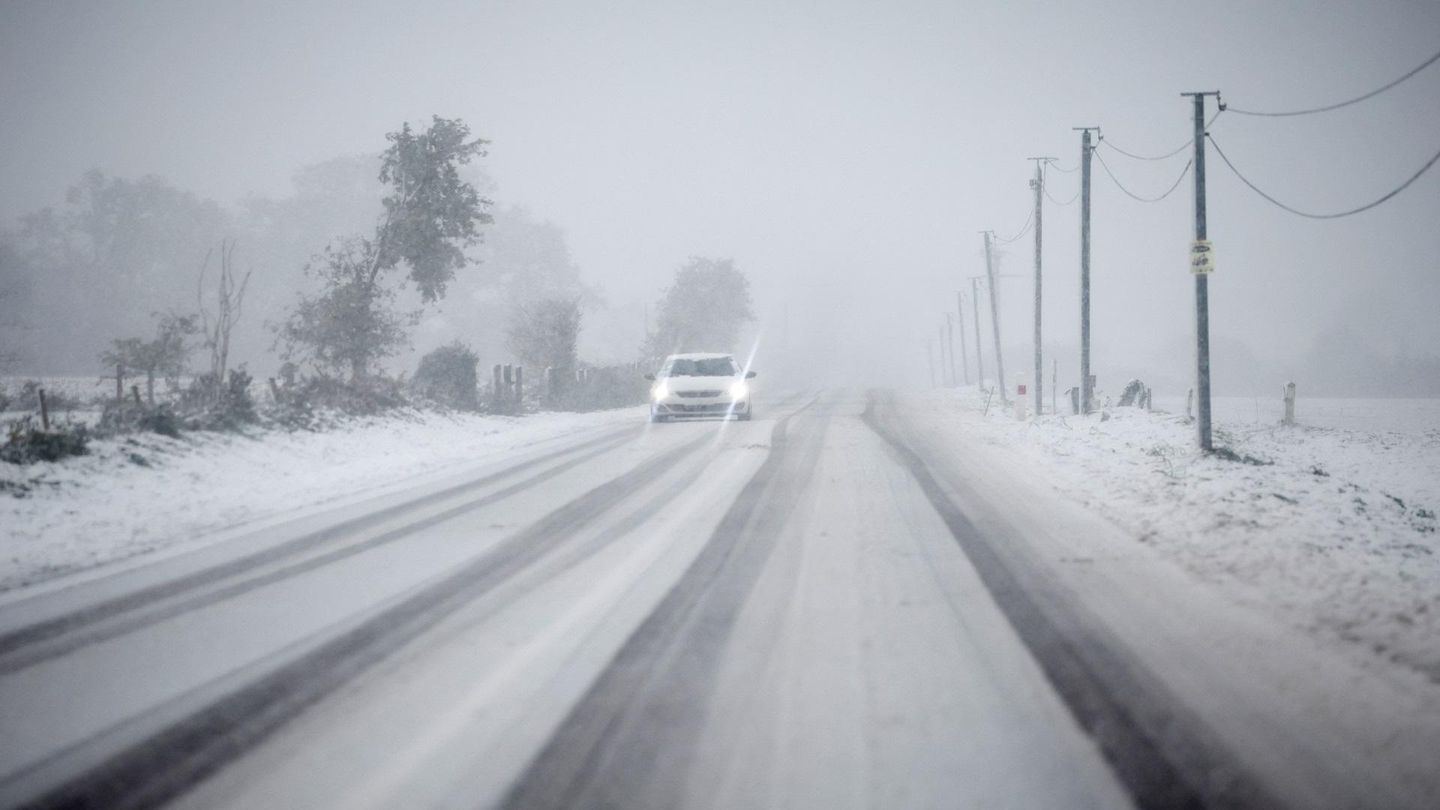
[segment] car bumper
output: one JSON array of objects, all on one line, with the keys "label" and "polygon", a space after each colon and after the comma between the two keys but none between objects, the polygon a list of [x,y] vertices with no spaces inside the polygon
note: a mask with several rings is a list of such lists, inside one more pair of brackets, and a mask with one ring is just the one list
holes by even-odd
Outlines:
[{"label": "car bumper", "polygon": [[732,401],[728,400],[691,402],[668,400],[653,403],[651,411],[653,416],[662,416],[679,419],[723,418],[729,416],[738,416],[747,413],[749,409],[749,400]]}]

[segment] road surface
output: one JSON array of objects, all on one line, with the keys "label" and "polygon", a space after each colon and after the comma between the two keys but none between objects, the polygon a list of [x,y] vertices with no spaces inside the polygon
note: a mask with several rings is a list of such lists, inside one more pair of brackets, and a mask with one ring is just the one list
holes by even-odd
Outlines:
[{"label": "road surface", "polygon": [[[1049,577],[992,511],[966,507],[985,487],[955,482],[885,394],[827,391],[766,401],[750,423],[617,424],[537,445],[463,478],[330,515],[312,515],[247,536],[0,607],[0,806],[129,807],[1097,808],[1297,805],[1312,795],[1272,774],[1301,775],[1288,755],[1276,769],[1240,764],[1223,724],[1200,718],[1075,600],[1086,596]],[[1384,791],[1334,794],[1349,807],[1390,800]]]}]

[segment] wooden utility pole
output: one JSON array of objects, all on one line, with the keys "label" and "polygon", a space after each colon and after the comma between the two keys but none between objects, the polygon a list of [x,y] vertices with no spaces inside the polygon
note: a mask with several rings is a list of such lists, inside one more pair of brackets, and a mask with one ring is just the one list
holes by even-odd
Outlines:
[{"label": "wooden utility pole", "polygon": [[958,387],[960,382],[955,360],[954,329],[954,316],[950,313],[946,313],[946,322],[947,348],[949,352],[949,371],[952,386]]},{"label": "wooden utility pole", "polygon": [[977,387],[983,388],[983,362],[978,311],[978,283],[980,276],[970,278],[972,285],[972,319],[974,323],[974,328],[976,347],[977,369]]},{"label": "wooden utility pole", "polygon": [[1081,326],[1080,389],[1081,413],[1088,414],[1092,409],[1093,391],[1090,361],[1090,222],[1092,131],[1098,131],[1100,127],[1076,127],[1071,129],[1082,131],[1081,177],[1081,314],[1080,318]]},{"label": "wooden utility pole", "polygon": [[982,231],[985,247],[987,279],[989,290],[990,307],[992,316],[992,328],[995,347],[997,371],[997,380],[1002,404],[1008,404],[1008,397],[1006,393],[1006,385],[1000,341],[1000,329],[998,311],[998,286],[993,268],[992,245],[993,232],[989,231]]},{"label": "wooden utility pole", "polygon": [[1204,99],[1207,95],[1220,96],[1218,91],[1181,93],[1193,98],[1193,152],[1195,225],[1191,256],[1191,270],[1194,275],[1196,315],[1196,418],[1197,438],[1200,449],[1207,453],[1213,450],[1211,430],[1211,406],[1208,307],[1208,278],[1213,269],[1213,254],[1208,240],[1206,216]]},{"label": "wooden utility pole", "polygon": [[967,386],[970,382],[970,378],[968,368],[968,349],[965,336],[963,310],[963,292],[957,290],[957,322],[960,341],[960,351],[961,365],[964,382]]},{"label": "wooden utility pole", "polygon": [[1034,303],[1033,346],[1034,375],[1033,379],[1034,395],[1034,416],[1038,418],[1043,412],[1042,318],[1042,200],[1044,176],[1043,171],[1044,163],[1055,159],[1050,157],[1033,157],[1028,159],[1035,161],[1035,176],[1031,183],[1034,194]]},{"label": "wooden utility pole", "polygon": [[946,346],[946,332],[945,327],[942,323],[938,328],[939,351],[938,355],[939,363],[939,378],[941,387],[947,387],[950,383],[950,376],[947,370],[949,365]]}]

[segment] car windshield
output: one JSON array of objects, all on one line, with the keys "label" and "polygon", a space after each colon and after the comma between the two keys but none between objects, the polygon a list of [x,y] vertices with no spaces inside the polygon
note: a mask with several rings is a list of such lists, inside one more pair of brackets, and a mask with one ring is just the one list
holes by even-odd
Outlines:
[{"label": "car windshield", "polygon": [[692,376],[703,377],[734,376],[738,370],[732,358],[727,357],[701,358],[697,359],[677,358],[671,360],[661,374],[666,377]]}]

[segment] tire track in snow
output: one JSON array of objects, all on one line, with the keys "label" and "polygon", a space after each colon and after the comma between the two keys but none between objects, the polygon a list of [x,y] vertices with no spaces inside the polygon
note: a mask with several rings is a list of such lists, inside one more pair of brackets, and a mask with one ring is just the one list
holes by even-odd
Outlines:
[{"label": "tire track in snow", "polygon": [[1021,571],[1015,556],[985,537],[951,498],[931,472],[922,454],[886,421],[895,418],[893,406],[885,405],[886,419],[876,416],[876,397],[872,391],[862,420],[884,440],[918,484],[978,573],[992,597],[1082,727],[1094,738],[1114,771],[1142,810],[1209,808],[1277,808],[1285,806],[1251,778],[1210,739],[1201,722],[1154,690],[1142,686],[1154,678],[1135,669],[1139,666],[1103,640],[1103,634],[1085,626],[1078,611],[1047,609],[1046,595],[1038,592],[1045,583],[1032,572]]},{"label": "tire track in snow", "polygon": [[[11,673],[95,643],[101,642],[213,603],[219,602],[319,567],[404,538],[437,523],[514,496],[632,440],[640,428],[626,428],[619,436],[607,435],[531,459],[512,467],[310,533],[269,548],[0,635],[0,675]],[[510,486],[368,538],[270,571],[252,572],[306,554],[316,548],[344,538],[378,522],[393,519],[493,485],[524,472],[568,456],[575,456]]]},{"label": "tire track in snow", "polygon": [[106,745],[102,735],[42,762],[0,784],[0,802],[27,808],[149,808],[164,804],[261,742],[293,718],[456,611],[528,568],[642,487],[654,481],[714,441],[708,432],[683,443],[565,504],[474,561],[400,599],[269,670],[181,715],[161,730],[106,757],[95,752]]},{"label": "tire track in snow", "polygon": [[771,432],[770,455],[737,497],[694,562],[628,640],[511,789],[502,806],[512,808],[620,807],[670,808],[682,805],[683,771],[705,714],[706,698],[738,613],[771,553],[791,510],[787,498],[805,489],[814,473],[829,417],[802,419],[799,440],[790,437],[789,421],[799,412],[780,419]]}]

